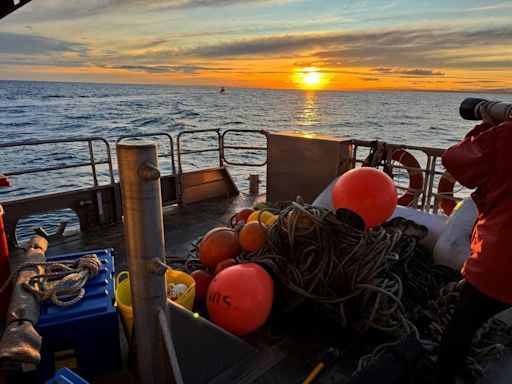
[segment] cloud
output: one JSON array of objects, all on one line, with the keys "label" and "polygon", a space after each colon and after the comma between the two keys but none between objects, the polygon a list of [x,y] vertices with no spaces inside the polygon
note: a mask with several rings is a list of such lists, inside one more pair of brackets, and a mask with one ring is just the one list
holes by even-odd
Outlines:
[{"label": "cloud", "polygon": [[194,65],[178,65],[174,66],[162,65],[157,66],[135,65],[116,65],[114,66],[110,66],[107,68],[116,69],[123,69],[131,71],[140,71],[148,73],[176,73],[195,74],[200,71],[229,71],[233,68],[215,67],[206,67]]},{"label": "cloud", "polygon": [[171,0],[169,1],[160,1],[161,5],[158,10],[161,10],[167,8],[183,8],[208,7],[216,7],[240,4],[263,3],[272,1],[270,0]]},{"label": "cloud", "polygon": [[371,71],[378,72],[384,74],[401,74],[419,76],[443,76],[446,74],[441,71],[437,71],[430,69],[416,69],[394,68],[386,68],[380,67],[378,68],[372,68]]},{"label": "cloud", "polygon": [[0,54],[8,52],[11,55],[46,55],[54,53],[71,53],[86,54],[89,50],[85,44],[66,41],[37,35],[12,33],[6,32],[0,32]]},{"label": "cloud", "polygon": [[500,3],[496,4],[492,4],[481,6],[470,8],[469,11],[492,11],[512,8],[512,3]]},{"label": "cloud", "polygon": [[292,52],[292,53],[307,49],[311,50],[314,48],[318,49],[330,38],[321,34],[296,34],[292,35],[285,35],[241,40],[219,44],[199,46],[180,50],[179,54],[203,57],[227,57],[243,55],[259,55],[263,54],[268,55],[277,54],[281,55]]},{"label": "cloud", "polygon": [[[248,57],[252,58],[271,57],[302,57],[308,60],[322,62],[327,66],[338,67],[374,67],[421,68],[425,67],[438,68],[479,68],[488,66],[495,67],[509,67],[512,60],[511,53],[502,47],[507,47],[512,33],[512,26],[503,26],[474,29],[438,30],[431,28],[401,29],[326,33],[303,33],[260,37],[174,50],[173,55],[206,58],[233,58]],[[440,75],[439,71],[434,71],[425,75]],[[485,54],[490,50],[494,51],[491,58]],[[479,55],[483,57],[477,61]]]},{"label": "cloud", "polygon": [[[230,40],[212,44],[202,43],[208,39],[193,39],[199,44],[191,47],[162,48],[170,42],[175,44],[181,40],[174,35],[152,36],[109,44],[108,49],[94,50],[86,44],[32,34],[20,34],[0,32],[0,58],[5,65],[35,65],[94,66],[103,68],[122,69],[150,73],[184,73],[193,74],[203,71],[237,71],[245,60],[267,60],[292,59],[297,67],[316,66],[330,72],[349,73],[368,79],[373,78],[377,74],[422,77],[442,77],[451,69],[465,69],[492,70],[512,67],[512,50],[507,48],[512,31],[512,26],[493,26],[467,29],[441,30],[430,28],[389,29],[285,34]],[[280,67],[289,69],[289,60]],[[116,1],[104,1],[111,4]]]},{"label": "cloud", "polygon": [[381,80],[379,78],[369,77],[360,77],[359,79],[363,81],[377,81]]},{"label": "cloud", "polygon": [[494,80],[480,79],[478,80],[472,80],[458,81],[454,81],[454,83],[463,84],[473,84],[492,83],[502,83],[502,81]]},{"label": "cloud", "polygon": [[217,7],[238,4],[244,4],[268,2],[271,0],[155,0],[151,1],[147,0],[45,0],[29,5],[21,17],[25,21],[56,20],[64,20],[92,16],[96,16],[107,13],[118,13],[122,11],[138,12],[139,13],[147,11],[152,12],[160,12],[170,9],[177,9],[207,7]]}]

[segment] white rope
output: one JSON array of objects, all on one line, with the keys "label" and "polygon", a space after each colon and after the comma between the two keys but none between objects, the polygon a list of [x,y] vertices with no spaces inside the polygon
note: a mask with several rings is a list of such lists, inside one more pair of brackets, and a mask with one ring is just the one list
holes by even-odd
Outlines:
[{"label": "white rope", "polygon": [[76,260],[71,261],[49,262],[27,262],[20,265],[9,277],[0,290],[0,294],[7,286],[22,270],[30,268],[45,268],[44,273],[33,276],[22,283],[24,288],[39,298],[40,301],[51,299],[52,303],[59,306],[69,306],[73,305],[82,299],[85,293],[84,286],[89,279],[97,275],[102,264],[95,254],[87,254]]}]

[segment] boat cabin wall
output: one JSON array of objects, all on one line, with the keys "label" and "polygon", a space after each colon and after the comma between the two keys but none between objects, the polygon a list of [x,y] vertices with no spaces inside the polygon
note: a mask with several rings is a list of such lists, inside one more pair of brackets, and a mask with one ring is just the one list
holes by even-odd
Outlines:
[{"label": "boat cabin wall", "polygon": [[267,163],[267,201],[273,202],[278,201],[295,200],[299,194],[306,203],[311,203],[335,178],[353,167],[352,139],[348,139],[286,132],[268,134]]}]

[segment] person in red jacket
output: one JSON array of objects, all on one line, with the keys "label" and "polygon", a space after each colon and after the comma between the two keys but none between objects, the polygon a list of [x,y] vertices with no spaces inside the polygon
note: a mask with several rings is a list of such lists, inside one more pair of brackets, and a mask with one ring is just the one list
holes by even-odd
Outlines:
[{"label": "person in red jacket", "polygon": [[455,383],[456,375],[462,368],[474,335],[485,322],[495,315],[512,306],[512,248],[510,244],[512,234],[512,122],[501,123],[494,121],[484,108],[480,108],[482,123],[469,132],[461,142],[449,148],[442,157],[443,164],[448,172],[462,185],[469,188],[476,188],[472,195],[478,210],[477,220],[472,233],[470,256],[463,266],[461,272],[464,277],[459,302],[441,340],[438,361],[439,383]]}]

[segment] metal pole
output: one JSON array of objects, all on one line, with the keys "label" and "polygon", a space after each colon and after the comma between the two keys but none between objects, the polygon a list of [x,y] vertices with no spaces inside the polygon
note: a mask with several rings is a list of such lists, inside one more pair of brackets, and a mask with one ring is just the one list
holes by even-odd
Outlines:
[{"label": "metal pole", "polygon": [[159,317],[162,310],[167,320],[167,325],[171,326],[167,303],[165,280],[165,256],[161,190],[160,185],[160,172],[158,168],[157,143],[144,141],[132,142],[125,141],[117,144],[117,150],[125,228],[126,243],[134,319],[134,338],[140,384],[182,382],[179,367],[173,371],[170,367],[177,366],[176,361],[172,365],[166,355],[166,349],[163,340]]}]

